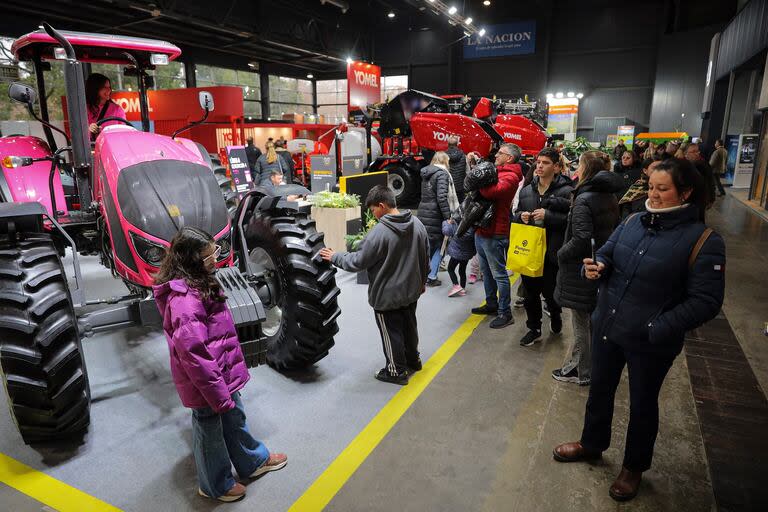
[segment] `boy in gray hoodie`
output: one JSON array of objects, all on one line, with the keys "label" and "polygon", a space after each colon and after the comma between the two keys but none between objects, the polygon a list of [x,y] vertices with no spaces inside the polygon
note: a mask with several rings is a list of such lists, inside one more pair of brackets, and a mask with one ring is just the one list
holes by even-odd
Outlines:
[{"label": "boy in gray hoodie", "polygon": [[401,212],[397,209],[394,194],[387,186],[379,185],[370,190],[365,203],[379,221],[363,240],[358,251],[350,253],[336,253],[332,248],[323,248],[320,253],[322,258],[336,266],[351,272],[366,270],[369,278],[368,300],[374,310],[377,324],[380,331],[386,365],[374,375],[378,380],[403,385],[408,384],[409,372],[419,371],[422,366],[418,350],[418,337],[416,313],[417,300],[424,291],[429,269],[429,254],[426,230],[422,223],[407,210]]}]

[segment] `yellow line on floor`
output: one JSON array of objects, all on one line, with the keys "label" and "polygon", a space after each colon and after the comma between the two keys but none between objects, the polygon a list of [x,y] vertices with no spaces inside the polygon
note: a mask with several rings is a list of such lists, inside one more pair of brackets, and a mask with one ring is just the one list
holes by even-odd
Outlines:
[{"label": "yellow line on floor", "polygon": [[[398,391],[395,395],[291,507],[288,512],[299,512],[320,511],[327,505],[420,395],[465,342],[476,328],[486,317],[479,315],[472,315],[445,341],[425,364],[422,371],[417,373],[410,379],[409,384]],[[520,277],[516,276],[512,284]]]},{"label": "yellow line on floor", "polygon": [[121,512],[119,509],[62,482],[52,477],[34,469],[3,454],[0,454],[0,481],[20,492],[60,512]]}]

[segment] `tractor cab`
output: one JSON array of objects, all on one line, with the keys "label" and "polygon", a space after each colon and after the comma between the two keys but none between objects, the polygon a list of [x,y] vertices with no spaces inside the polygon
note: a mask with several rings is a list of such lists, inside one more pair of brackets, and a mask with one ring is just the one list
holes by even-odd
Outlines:
[{"label": "tractor cab", "polygon": [[[75,60],[77,65],[71,67],[83,68],[81,63],[113,64],[126,66],[125,75],[136,76],[138,88],[142,127],[142,131],[149,131],[149,111],[147,99],[147,91],[152,85],[152,77],[147,72],[176,59],[182,53],[178,47],[168,42],[134,37],[67,31],[58,31],[68,44],[63,44],[47,32],[45,27],[18,38],[12,45],[11,51],[19,61],[28,61],[33,62],[40,105],[40,114],[44,121],[48,122],[48,110],[46,102],[44,75],[43,71],[50,68],[49,61],[58,60],[62,61]],[[48,141],[52,149],[56,149],[49,129],[45,129]],[[67,81],[68,91],[71,84]],[[73,51],[70,55],[68,47]],[[68,105],[70,100],[68,93]]]}]

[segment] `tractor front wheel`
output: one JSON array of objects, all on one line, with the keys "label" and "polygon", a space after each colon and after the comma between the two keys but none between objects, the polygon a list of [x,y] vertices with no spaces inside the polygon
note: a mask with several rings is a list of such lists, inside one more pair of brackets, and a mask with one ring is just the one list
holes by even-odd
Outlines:
[{"label": "tractor front wheel", "polygon": [[340,291],[335,282],[336,269],[320,258],[319,251],[324,247],[323,234],[316,231],[314,221],[308,218],[307,213],[270,213],[256,211],[246,226],[245,234],[249,251],[248,257],[252,268],[256,270],[268,284],[270,295],[269,303],[265,304],[267,319],[262,325],[262,330],[267,339],[267,363],[277,370],[305,368],[325,357],[334,343],[334,336],[338,331],[337,319],[341,312],[336,301]]},{"label": "tractor front wheel", "polygon": [[415,207],[419,204],[421,189],[421,180],[416,178],[414,174],[406,168],[400,165],[394,164],[388,166],[382,169],[388,172],[388,186],[394,193],[397,205],[403,207]]},{"label": "tractor front wheel", "polygon": [[49,235],[36,233],[29,235],[20,235],[17,240],[0,239],[0,359],[2,370],[2,380],[8,396],[11,414],[25,443],[56,440],[84,434],[89,426],[90,394],[77,321],[58,251]]}]

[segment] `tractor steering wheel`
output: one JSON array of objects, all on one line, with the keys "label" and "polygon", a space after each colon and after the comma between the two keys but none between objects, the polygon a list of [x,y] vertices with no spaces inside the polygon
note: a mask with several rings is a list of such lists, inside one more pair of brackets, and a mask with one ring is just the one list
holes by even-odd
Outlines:
[{"label": "tractor steering wheel", "polygon": [[123,118],[115,117],[107,117],[102,119],[101,119],[96,122],[97,126],[101,127],[104,123],[114,121],[121,122],[129,126],[133,126],[129,121]]}]

